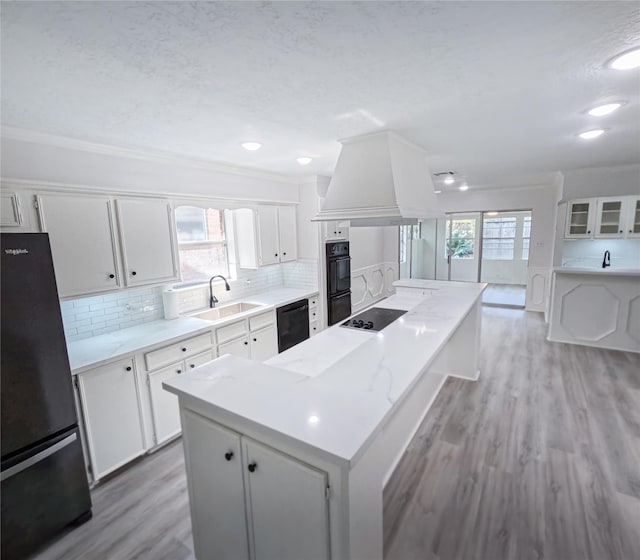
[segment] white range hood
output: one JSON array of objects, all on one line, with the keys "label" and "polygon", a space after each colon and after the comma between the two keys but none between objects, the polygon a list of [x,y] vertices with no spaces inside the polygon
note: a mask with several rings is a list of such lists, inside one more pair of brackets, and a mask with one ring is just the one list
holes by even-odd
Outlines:
[{"label": "white range hood", "polygon": [[343,146],[322,207],[314,221],[349,221],[351,226],[381,226],[415,224],[421,218],[429,218],[441,216],[437,203],[430,172],[427,166],[425,150],[391,131],[385,131],[341,140]]}]

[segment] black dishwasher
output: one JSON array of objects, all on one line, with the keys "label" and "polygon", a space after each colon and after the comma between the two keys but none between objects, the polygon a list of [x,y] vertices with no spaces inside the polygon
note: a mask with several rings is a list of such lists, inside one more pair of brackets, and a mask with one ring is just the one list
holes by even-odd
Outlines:
[{"label": "black dishwasher", "polygon": [[308,299],[303,299],[287,305],[277,308],[278,351],[279,353],[284,351],[309,338],[309,328]]}]

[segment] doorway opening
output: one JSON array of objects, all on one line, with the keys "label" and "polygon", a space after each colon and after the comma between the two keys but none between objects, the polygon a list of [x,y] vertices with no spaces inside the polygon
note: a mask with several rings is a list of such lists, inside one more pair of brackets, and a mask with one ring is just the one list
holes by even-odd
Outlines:
[{"label": "doorway opening", "polygon": [[412,278],[474,282],[485,282],[489,284],[483,295],[483,305],[524,308],[525,304],[532,212],[528,210],[507,211],[450,213],[443,219],[422,220],[417,226],[401,226],[400,245],[400,270],[402,278]]}]

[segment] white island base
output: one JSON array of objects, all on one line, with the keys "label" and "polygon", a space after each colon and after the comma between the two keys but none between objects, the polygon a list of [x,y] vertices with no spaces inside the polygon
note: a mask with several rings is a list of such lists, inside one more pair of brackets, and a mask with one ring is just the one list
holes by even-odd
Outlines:
[{"label": "white island base", "polygon": [[180,402],[195,551],[198,560],[218,559],[301,560],[309,559],[358,560],[383,560],[383,488],[448,375],[477,380],[480,328],[480,297],[485,285],[426,281],[403,281],[402,292],[375,305],[409,311],[379,333],[332,327],[263,364],[227,355],[164,384],[166,389],[178,395]]}]

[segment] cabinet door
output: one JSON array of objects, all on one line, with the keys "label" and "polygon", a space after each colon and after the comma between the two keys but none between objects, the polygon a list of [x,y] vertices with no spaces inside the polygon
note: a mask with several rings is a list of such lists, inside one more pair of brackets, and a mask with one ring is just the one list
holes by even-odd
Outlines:
[{"label": "cabinet door", "polygon": [[274,206],[260,206],[257,211],[258,215],[258,240],[259,262],[260,266],[278,263],[280,256],[278,234],[278,207]]},{"label": "cabinet door", "polygon": [[247,501],[250,514],[256,560],[316,560],[329,558],[329,539],[327,487],[327,474],[244,437],[243,437],[246,463]]},{"label": "cabinet door", "polygon": [[158,445],[178,434],[181,431],[178,399],[175,395],[163,389],[162,383],[185,372],[185,363],[181,362],[165,368],[148,374],[148,378],[156,444]]},{"label": "cabinet door", "polygon": [[218,355],[222,356],[225,354],[231,354],[236,356],[243,357],[249,359],[250,357],[249,341],[248,336],[243,336],[243,337],[218,345]]},{"label": "cabinet door", "polygon": [[49,234],[59,295],[63,297],[93,293],[114,289],[120,286],[111,204],[110,199],[103,197],[42,195],[37,198],[42,229]]},{"label": "cabinet door", "polygon": [[277,329],[275,325],[250,333],[250,352],[252,360],[260,361],[264,361],[278,354]]},{"label": "cabinet door", "polygon": [[176,279],[178,275],[174,246],[173,228],[170,207],[166,200],[133,200],[123,199],[116,201],[121,240],[125,281],[128,286],[133,286]]},{"label": "cabinet door", "polygon": [[183,424],[185,453],[195,551],[195,556],[200,559],[233,560],[248,560],[249,556],[240,442],[240,435],[183,408]]},{"label": "cabinet door", "polygon": [[78,381],[92,467],[94,478],[98,479],[144,453],[145,449],[142,430],[138,391],[132,360],[128,359],[78,374]]},{"label": "cabinet door", "polygon": [[284,206],[278,208],[278,226],[280,262],[287,262],[297,260],[297,238],[296,215],[296,208],[292,206]]},{"label": "cabinet door", "polygon": [[640,237],[640,198],[636,197],[629,197],[626,201],[627,210],[626,215],[626,237]]},{"label": "cabinet door", "polygon": [[567,211],[567,218],[565,234],[565,238],[587,238],[592,237],[594,216],[594,209],[595,199],[583,199],[577,200],[569,201]]},{"label": "cabinet door", "polygon": [[595,237],[603,238],[608,237],[622,237],[624,234],[624,229],[623,198],[600,198],[597,202],[597,213]]}]

